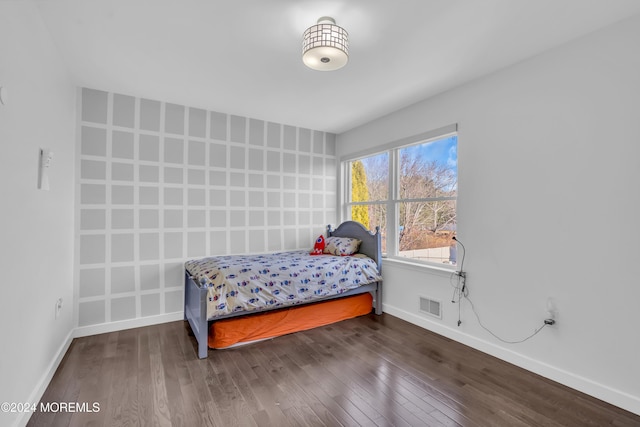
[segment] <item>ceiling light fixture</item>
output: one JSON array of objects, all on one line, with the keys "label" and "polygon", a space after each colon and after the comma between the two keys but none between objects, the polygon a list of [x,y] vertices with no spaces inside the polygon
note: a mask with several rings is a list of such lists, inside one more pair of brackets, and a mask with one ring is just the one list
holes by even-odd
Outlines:
[{"label": "ceiling light fixture", "polygon": [[310,27],[303,33],[303,61],[306,66],[315,70],[324,71],[329,71],[336,70],[343,67],[348,61],[348,32],[335,24],[335,20],[330,17],[324,16],[318,19],[317,24]]}]

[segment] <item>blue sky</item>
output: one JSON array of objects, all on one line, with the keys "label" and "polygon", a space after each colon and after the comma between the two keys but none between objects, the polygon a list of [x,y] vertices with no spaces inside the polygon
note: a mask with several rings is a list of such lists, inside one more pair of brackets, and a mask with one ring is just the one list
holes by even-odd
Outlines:
[{"label": "blue sky", "polygon": [[457,135],[451,135],[453,136],[431,142],[427,144],[404,148],[404,150],[418,150],[422,156],[426,157],[426,158],[435,160],[441,164],[445,164],[454,169],[457,175]]},{"label": "blue sky", "polygon": [[[439,164],[443,164],[451,168],[457,177],[457,135],[453,135],[448,137],[437,140],[427,143],[403,148],[402,151],[407,151],[428,159],[429,161],[434,160]],[[366,169],[373,166],[377,163],[376,159],[381,160],[380,157],[385,159],[383,164],[387,164],[387,153],[382,154],[368,158],[362,159]]]}]

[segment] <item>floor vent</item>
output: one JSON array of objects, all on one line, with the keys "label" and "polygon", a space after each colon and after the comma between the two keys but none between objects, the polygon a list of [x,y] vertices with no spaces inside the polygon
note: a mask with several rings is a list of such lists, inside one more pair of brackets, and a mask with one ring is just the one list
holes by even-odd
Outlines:
[{"label": "floor vent", "polygon": [[441,302],[436,300],[420,296],[420,311],[427,314],[440,319],[442,318],[441,306]]}]

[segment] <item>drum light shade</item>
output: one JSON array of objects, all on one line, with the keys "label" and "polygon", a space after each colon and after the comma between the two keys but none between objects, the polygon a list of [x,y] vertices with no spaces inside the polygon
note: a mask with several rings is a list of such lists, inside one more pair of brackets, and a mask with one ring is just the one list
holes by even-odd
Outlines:
[{"label": "drum light shade", "polygon": [[324,71],[329,71],[336,70],[343,67],[348,61],[348,33],[343,28],[336,25],[333,18],[324,16],[318,19],[317,24],[310,27],[303,33],[303,61],[306,66],[315,70]]}]

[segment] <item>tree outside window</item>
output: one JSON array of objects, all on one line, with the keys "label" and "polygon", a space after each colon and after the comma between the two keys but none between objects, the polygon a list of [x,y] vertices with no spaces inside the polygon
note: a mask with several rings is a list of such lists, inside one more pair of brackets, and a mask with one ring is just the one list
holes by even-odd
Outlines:
[{"label": "tree outside window", "polygon": [[[350,172],[350,197],[346,204],[353,220],[360,222],[370,229],[380,226],[383,233],[383,251],[387,251],[387,256],[396,256],[433,263],[456,264],[454,235],[456,230],[457,168],[457,134],[444,137],[394,149],[375,155],[347,162]],[[393,239],[394,245],[387,245],[386,239]]]}]

